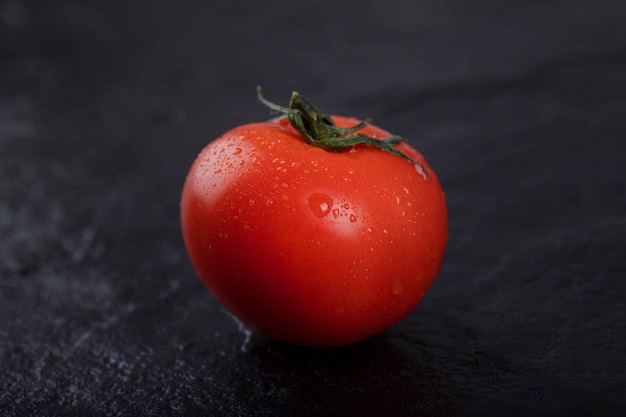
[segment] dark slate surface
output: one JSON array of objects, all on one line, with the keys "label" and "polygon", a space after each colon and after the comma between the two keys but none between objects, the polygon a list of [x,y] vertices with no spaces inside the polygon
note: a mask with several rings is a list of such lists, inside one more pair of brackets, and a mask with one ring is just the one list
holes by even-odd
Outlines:
[{"label": "dark slate surface", "polygon": [[[420,1],[370,0],[351,8],[332,1],[266,2],[52,1],[3,0],[0,7],[0,413],[9,416],[219,415],[224,416],[620,415],[626,411],[626,146],[626,8],[621,1]],[[341,349],[309,350],[278,344],[240,326],[219,307],[194,276],[183,247],[178,224],[178,199],[185,173],[198,151],[218,134],[238,124],[268,118],[268,111],[255,101],[257,83],[275,101],[285,100],[295,88],[332,113],[374,118],[379,125],[411,139],[439,174],[449,201],[450,235],[443,271],[416,312],[393,329],[365,343]]]}]

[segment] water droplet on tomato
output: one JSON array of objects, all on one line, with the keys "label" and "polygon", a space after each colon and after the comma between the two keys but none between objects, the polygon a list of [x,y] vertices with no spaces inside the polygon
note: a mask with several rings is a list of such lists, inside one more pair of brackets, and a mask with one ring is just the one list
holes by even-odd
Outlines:
[{"label": "water droplet on tomato", "polygon": [[414,164],[414,167],[417,173],[421,175],[426,181],[427,177],[425,170],[418,164]]},{"label": "water droplet on tomato", "polygon": [[353,223],[357,221],[357,217],[353,214],[352,213],[349,217],[350,223],[351,221]]},{"label": "water droplet on tomato", "polygon": [[242,153],[243,149],[242,151],[242,148],[238,147],[233,151],[233,155],[237,155],[241,153]]},{"label": "water droplet on tomato", "polygon": [[316,216],[321,218],[327,216],[330,212],[332,208],[333,204],[333,199],[328,195],[324,193],[315,193],[310,195],[308,199],[309,207],[313,212]]}]

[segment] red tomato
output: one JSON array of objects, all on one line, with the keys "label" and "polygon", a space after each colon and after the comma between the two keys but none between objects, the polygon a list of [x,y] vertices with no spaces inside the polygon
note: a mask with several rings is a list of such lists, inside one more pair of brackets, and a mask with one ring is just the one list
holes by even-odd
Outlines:
[{"label": "red tomato", "polygon": [[[444,195],[437,178],[421,154],[404,141],[393,145],[413,162],[372,146],[357,145],[340,152],[329,151],[310,145],[286,118],[236,127],[208,145],[197,157],[186,179],[181,200],[182,231],[188,253],[197,274],[218,301],[243,322],[272,338],[295,344],[316,347],[344,345],[369,338],[397,323],[413,311],[440,270],[447,237],[447,214]],[[389,133],[372,125],[367,125],[356,132],[380,139],[390,137]],[[356,119],[332,116],[338,128],[359,124]]]}]

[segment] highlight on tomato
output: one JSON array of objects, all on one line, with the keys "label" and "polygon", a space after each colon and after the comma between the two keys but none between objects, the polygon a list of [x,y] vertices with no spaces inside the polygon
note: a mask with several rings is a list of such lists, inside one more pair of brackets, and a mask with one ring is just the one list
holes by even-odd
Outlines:
[{"label": "highlight on tomato", "polygon": [[294,91],[287,108],[266,101],[259,88],[258,99],[283,117],[235,127],[207,145],[196,158],[185,180],[180,204],[182,232],[187,251],[196,273],[210,292],[228,311],[252,328],[272,338],[289,343],[313,347],[341,346],[370,338],[398,323],[416,308],[440,270],[448,233],[448,224],[445,197],[437,177],[423,156],[407,141],[369,123],[349,117],[327,115]]}]

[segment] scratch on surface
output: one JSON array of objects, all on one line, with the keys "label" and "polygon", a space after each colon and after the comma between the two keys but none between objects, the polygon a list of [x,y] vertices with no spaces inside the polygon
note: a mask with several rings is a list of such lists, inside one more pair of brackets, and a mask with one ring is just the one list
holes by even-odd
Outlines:
[{"label": "scratch on surface", "polygon": [[[119,313],[114,315],[103,321],[95,325],[95,330],[105,330],[133,312],[136,308],[134,304],[129,304],[122,309]],[[69,350],[70,355],[90,338],[94,333],[94,329],[90,329],[80,335],[72,345]]]},{"label": "scratch on surface", "polygon": [[237,325],[238,330],[244,335],[244,339],[240,349],[241,352],[246,352],[252,335],[252,331],[241,321],[236,317],[227,311],[225,311],[228,316],[232,318],[232,319]]},{"label": "scratch on surface", "polygon": [[92,330],[85,331],[72,345],[69,352],[73,352],[77,349],[87,340],[92,336],[93,332]]},{"label": "scratch on surface", "polygon": [[95,232],[92,228],[88,228],[84,230],[84,231],[80,240],[77,245],[74,249],[72,253],[72,261],[75,263],[80,263],[83,259],[87,252],[87,251],[93,242],[95,238]]}]

